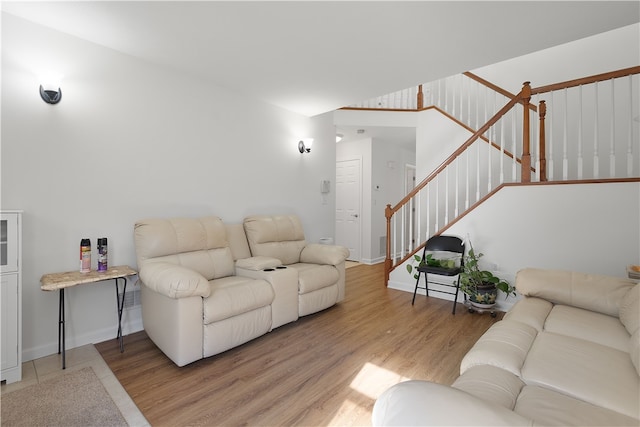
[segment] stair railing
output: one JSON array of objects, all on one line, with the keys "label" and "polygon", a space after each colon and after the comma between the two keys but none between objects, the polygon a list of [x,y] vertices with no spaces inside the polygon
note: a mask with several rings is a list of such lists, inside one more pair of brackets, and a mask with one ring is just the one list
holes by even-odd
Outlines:
[{"label": "stair railing", "polygon": [[[515,153],[522,150],[521,139],[516,138],[517,118],[515,106],[524,101],[523,108],[528,108],[527,95],[530,99],[530,88],[527,82],[522,91],[510,100],[428,176],[423,180],[395,206],[387,205],[385,210],[387,233],[385,268],[386,281],[391,270],[408,259],[417,249],[414,245],[417,239],[408,239],[403,219],[407,217],[407,209],[414,213],[417,219],[415,229],[410,232],[416,236],[431,235],[494,189],[499,184],[519,180],[523,168],[516,156],[506,156],[508,149]],[[398,220],[398,211],[402,219]]]},{"label": "stair railing", "polygon": [[[395,206],[387,205],[385,212],[387,223],[387,237],[385,267],[386,283],[392,269],[401,264],[424,246],[422,238],[437,234],[463,214],[488,197],[505,183],[512,182],[593,180],[602,181],[601,170],[608,169],[608,179],[638,181],[640,147],[638,133],[638,94],[640,66],[532,89],[528,83],[448,158]],[[404,218],[413,210],[417,219],[409,232],[419,238],[406,238],[407,232]],[[585,161],[583,153],[589,149],[593,151],[593,162]],[[567,112],[570,105],[578,105],[576,118]],[[538,125],[531,123],[532,115],[538,113]],[[425,95],[419,86],[417,100],[424,99]],[[515,107],[522,103],[522,112],[519,116]],[[594,126],[591,134],[583,130],[590,125]],[[593,111],[587,111],[583,105],[594,105]],[[615,112],[625,110],[627,114],[622,117]],[[518,160],[514,153],[522,153]],[[583,98],[591,98],[583,104]],[[623,150],[624,156],[616,155]],[[575,97],[578,102],[569,102]],[[398,212],[403,213],[398,221]],[[434,95],[430,90],[427,97]],[[541,99],[543,93],[547,99]]]}]

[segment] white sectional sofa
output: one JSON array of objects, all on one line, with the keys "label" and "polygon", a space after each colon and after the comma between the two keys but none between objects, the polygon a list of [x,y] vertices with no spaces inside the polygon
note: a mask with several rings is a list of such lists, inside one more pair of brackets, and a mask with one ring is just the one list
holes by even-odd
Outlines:
[{"label": "white sectional sofa", "polygon": [[344,298],[346,248],[331,245],[307,244],[298,218],[294,216],[264,216],[248,218],[244,224],[224,224],[218,217],[150,219],[136,222],[134,236],[141,291],[143,326],[151,339],[178,367],[220,353],[249,341],[298,318],[330,307]]},{"label": "white sectional sofa", "polygon": [[640,425],[640,288],[635,282],[625,279],[563,271],[525,269],[516,274],[517,291],[524,296],[505,316],[485,333],[465,356],[460,367],[461,374],[451,387],[424,381],[409,381],[398,384],[385,391],[375,402],[372,420],[374,425],[563,425],[587,426]]}]

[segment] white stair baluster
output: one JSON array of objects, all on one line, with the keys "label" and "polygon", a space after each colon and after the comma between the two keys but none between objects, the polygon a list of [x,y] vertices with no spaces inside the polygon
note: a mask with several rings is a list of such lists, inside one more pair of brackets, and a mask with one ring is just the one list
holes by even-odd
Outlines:
[{"label": "white stair baluster", "polygon": [[435,191],[436,195],[435,204],[435,226],[434,233],[436,233],[439,229],[439,173],[435,178]]},{"label": "white stair baluster", "polygon": [[459,214],[459,168],[460,158],[459,156],[454,160],[455,162],[455,203],[454,218],[457,218]]},{"label": "white stair baluster", "polygon": [[467,115],[466,122],[469,127],[473,126],[472,125],[471,118],[471,85],[472,81],[471,80],[467,80],[467,92],[466,90],[467,96]]},{"label": "white stair baluster", "polygon": [[632,94],[634,94],[633,89],[633,76],[630,75],[628,78],[629,82],[629,103],[628,107],[629,115],[628,122],[629,120],[628,131],[628,137],[627,160],[627,177],[632,177],[633,173],[633,148],[632,150],[633,142],[632,138],[633,130],[633,98]]},{"label": "white stair baluster", "polygon": [[578,179],[583,179],[583,158],[582,154],[583,140],[583,130],[582,132],[583,124],[583,115],[582,111],[583,101],[583,87],[581,84],[579,87],[579,98],[578,107],[579,111],[578,122],[578,138],[577,169]]},{"label": "white stair baluster", "polygon": [[447,226],[449,219],[449,198],[450,200],[449,193],[449,167],[447,167],[442,171],[445,175],[445,191],[444,195],[445,213],[443,224],[443,226]]},{"label": "white stair baluster", "polygon": [[421,212],[421,198],[422,190],[417,193],[417,211],[415,216],[417,224],[417,229],[416,234],[417,238],[415,240],[415,246],[421,243],[420,236],[421,238],[421,217],[422,219]]},{"label": "white stair baluster", "polygon": [[594,178],[599,178],[599,153],[598,155],[599,147],[599,109],[598,94],[599,96],[598,81],[595,84],[595,98],[594,103],[595,107],[594,120],[594,147],[593,166],[593,170]]},{"label": "white stair baluster", "polygon": [[476,147],[476,195],[475,202],[477,202],[480,198],[480,143],[477,139],[474,143]]},{"label": "white stair baluster", "polygon": [[414,198],[412,197],[409,201],[409,206],[407,218],[408,226],[407,224],[408,230],[408,239],[407,246],[409,252],[413,249],[413,216],[414,202]]},{"label": "white stair baluster", "polygon": [[564,95],[563,132],[563,162],[562,166],[563,170],[563,180],[568,180],[568,157],[567,153],[568,145],[568,103],[567,88],[563,89]]},{"label": "white stair baluster", "polygon": [[393,215],[392,220],[392,234],[393,246],[392,251],[391,258],[395,260],[397,257],[398,252],[397,251],[397,212]]},{"label": "white stair baluster", "polygon": [[465,188],[466,186],[465,203],[465,212],[469,207],[469,197],[470,191],[469,174],[470,176],[469,169],[469,158],[470,148],[467,148],[464,153],[466,161],[466,183]]},{"label": "white stair baluster", "polygon": [[426,228],[425,233],[427,237],[428,238],[430,231],[431,206],[430,203],[430,191],[431,183],[429,183],[422,189],[425,191],[426,195]]},{"label": "white stair baluster", "polygon": [[491,192],[492,188],[492,159],[493,149],[492,144],[495,139],[495,127],[493,126],[488,130],[489,136],[488,155],[487,164],[488,162],[487,183],[487,194]]},{"label": "white stair baluster", "polygon": [[614,79],[611,79],[611,97],[610,132],[610,152],[609,156],[610,164],[610,176],[611,178],[615,177],[615,106]]},{"label": "white stair baluster", "polygon": [[400,252],[400,258],[404,257],[405,253],[405,249],[407,248],[406,241],[406,208],[407,204],[403,205],[399,213],[400,213],[401,218],[400,219],[401,228],[400,233],[400,243],[401,247]]},{"label": "white stair baluster", "polygon": [[474,129],[478,130],[479,126],[479,107],[480,101],[479,103],[480,97],[480,86],[478,82],[476,85],[475,110],[475,125]]},{"label": "white stair baluster", "polygon": [[512,155],[513,153],[512,162],[512,182],[517,182],[517,155],[516,157],[517,149],[517,131],[516,126],[517,128],[517,116],[516,114],[517,110],[515,107],[512,111],[512,117],[511,121],[512,125]]},{"label": "white stair baluster", "polygon": [[505,123],[504,116],[501,120],[501,125],[500,123],[501,128],[500,135],[500,169],[499,182],[500,184],[504,183],[504,149],[505,127]]}]

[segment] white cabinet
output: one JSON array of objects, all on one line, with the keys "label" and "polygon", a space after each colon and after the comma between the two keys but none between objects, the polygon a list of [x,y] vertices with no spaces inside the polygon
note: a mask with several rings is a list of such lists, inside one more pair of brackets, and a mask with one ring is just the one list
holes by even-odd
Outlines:
[{"label": "white cabinet", "polygon": [[22,323],[21,302],[22,294],[21,279],[22,271],[21,248],[22,244],[21,237],[21,211],[1,211],[0,216],[0,284],[1,288],[0,297],[0,328],[1,338],[0,347],[1,375],[0,380],[4,380],[8,383],[20,381],[22,376]]}]

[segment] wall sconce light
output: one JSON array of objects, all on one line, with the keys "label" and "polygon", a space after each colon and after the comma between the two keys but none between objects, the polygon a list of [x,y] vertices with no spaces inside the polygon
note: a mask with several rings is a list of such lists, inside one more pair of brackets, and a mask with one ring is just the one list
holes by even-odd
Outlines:
[{"label": "wall sconce light", "polygon": [[313,138],[304,138],[298,142],[298,148],[300,153],[304,153],[305,152],[309,153],[311,150],[313,142]]},{"label": "wall sconce light", "polygon": [[43,85],[40,85],[40,96],[46,103],[51,104],[57,104],[61,99],[61,90],[58,86],[57,90],[53,87],[43,87]]},{"label": "wall sconce light", "polygon": [[337,133],[336,136],[336,143],[340,142],[343,139],[344,135],[339,133]]}]

